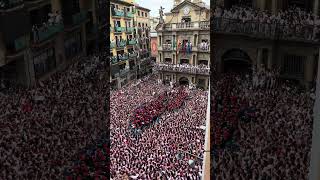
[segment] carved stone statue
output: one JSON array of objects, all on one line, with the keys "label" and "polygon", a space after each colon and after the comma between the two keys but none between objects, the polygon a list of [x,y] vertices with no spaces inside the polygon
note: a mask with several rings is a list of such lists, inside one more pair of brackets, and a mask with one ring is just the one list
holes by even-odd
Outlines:
[{"label": "carved stone statue", "polygon": [[160,19],[160,23],[163,23],[164,21],[163,17],[164,15],[163,10],[166,9],[161,6],[159,10]]}]

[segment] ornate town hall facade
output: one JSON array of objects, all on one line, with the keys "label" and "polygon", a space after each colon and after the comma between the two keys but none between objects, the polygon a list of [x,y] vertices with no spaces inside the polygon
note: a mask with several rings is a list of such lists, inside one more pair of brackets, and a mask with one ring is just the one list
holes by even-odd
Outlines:
[{"label": "ornate town hall facade", "polygon": [[168,13],[165,14],[165,19],[162,19],[162,8],[160,11],[160,22],[156,28],[158,39],[158,51],[157,64],[154,69],[159,71],[159,78],[165,83],[173,82],[179,84],[192,84],[200,88],[208,89],[209,83],[210,51],[210,23],[209,25],[210,12],[209,8],[200,0],[191,1],[187,0],[183,1],[179,0],[175,0],[173,9]]}]

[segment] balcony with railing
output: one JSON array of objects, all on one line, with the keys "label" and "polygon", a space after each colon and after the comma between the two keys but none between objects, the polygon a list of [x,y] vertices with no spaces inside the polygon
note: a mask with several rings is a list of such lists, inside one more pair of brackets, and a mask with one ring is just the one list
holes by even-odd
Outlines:
[{"label": "balcony with railing", "polygon": [[128,45],[133,45],[137,44],[137,41],[134,39],[130,39],[132,40],[128,40]]},{"label": "balcony with railing", "polygon": [[124,17],[125,14],[124,11],[118,10],[112,10],[112,16],[117,17]]},{"label": "balcony with railing", "polygon": [[14,40],[13,43],[11,43],[7,44],[7,48],[6,54],[7,58],[14,58],[23,55],[23,50],[27,48],[29,45],[29,36],[25,35],[26,36],[22,36]]},{"label": "balcony with railing", "polygon": [[201,21],[199,24],[200,29],[210,29],[210,22],[208,21]]},{"label": "balcony with railing", "polygon": [[33,43],[40,43],[47,40],[51,38],[56,34],[63,31],[64,27],[65,26],[61,23],[57,23],[59,24],[54,24],[46,26],[43,26],[39,28],[33,29],[32,35]]},{"label": "balcony with railing", "polygon": [[172,51],[173,49],[173,45],[171,44],[163,44],[162,46],[162,50],[165,51]]},{"label": "balcony with railing", "polygon": [[127,33],[131,33],[134,32],[134,28],[132,27],[126,27],[126,31]]},{"label": "balcony with railing", "polygon": [[206,52],[210,52],[210,47],[209,43],[200,43],[200,45],[199,43],[197,47],[198,51]]},{"label": "balcony with railing", "polygon": [[171,64],[157,63],[153,66],[155,71],[160,71],[175,72],[191,74],[206,75],[206,76],[210,75],[210,68],[206,66],[200,65],[202,66],[195,66],[188,64],[179,65]]},{"label": "balcony with railing", "polygon": [[128,60],[129,57],[127,53],[123,53],[125,54],[118,54],[118,60],[119,62]]},{"label": "balcony with railing", "polygon": [[194,29],[203,30],[201,29],[209,30],[210,28],[210,22],[208,21],[200,21],[198,22],[193,22],[177,23],[172,23],[164,24],[163,29],[164,30],[196,30]]},{"label": "balcony with railing", "polygon": [[119,61],[118,60],[117,56],[114,56],[110,57],[110,62],[111,64],[115,64]]},{"label": "balcony with railing", "polygon": [[117,48],[124,48],[126,46],[127,42],[126,40],[121,40],[116,43],[117,44]]},{"label": "balcony with railing", "polygon": [[124,78],[125,77],[129,74],[130,70],[131,69],[121,69],[119,74],[121,78]]},{"label": "balcony with railing", "polygon": [[216,33],[223,34],[238,35],[256,38],[276,40],[280,40],[301,41],[306,42],[319,43],[318,34],[319,28],[315,26],[305,25],[282,25],[278,23],[260,23],[256,21],[252,21],[244,22],[239,20],[224,18],[214,18],[213,23],[213,31]]},{"label": "balcony with railing", "polygon": [[136,58],[138,54],[137,52],[131,52],[133,53],[129,53],[129,58]]},{"label": "balcony with railing", "polygon": [[24,0],[1,0],[0,3],[0,12],[7,11],[11,11],[17,9],[23,8],[24,6]]},{"label": "balcony with railing", "polygon": [[115,27],[114,29],[115,31],[113,32],[117,33],[121,33],[126,31],[126,28],[124,27]]},{"label": "balcony with railing", "polygon": [[133,18],[134,16],[132,12],[126,12],[125,15],[126,18]]},{"label": "balcony with railing", "polygon": [[110,42],[110,49],[112,49],[116,47],[116,43],[114,42]]}]

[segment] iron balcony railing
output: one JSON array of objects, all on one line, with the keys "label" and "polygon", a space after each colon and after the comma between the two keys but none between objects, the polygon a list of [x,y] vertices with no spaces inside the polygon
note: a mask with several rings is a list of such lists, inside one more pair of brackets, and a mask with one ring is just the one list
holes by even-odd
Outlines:
[{"label": "iron balcony railing", "polygon": [[125,16],[129,18],[133,18],[134,16],[132,12],[127,12],[126,11]]},{"label": "iron balcony railing", "polygon": [[260,23],[256,21],[250,21],[244,22],[240,20],[224,18],[221,17],[217,18],[217,17],[213,19],[213,31],[217,33],[232,34],[242,35],[250,37],[261,38],[276,40],[288,40],[301,41],[314,42],[319,43],[318,30],[319,29],[317,26],[305,25],[282,25],[278,23]]},{"label": "iron balcony railing", "polygon": [[112,49],[116,47],[116,43],[114,42],[110,42],[110,49]]},{"label": "iron balcony railing", "polygon": [[129,53],[129,58],[133,58],[137,57],[138,54],[135,52],[131,53]]},{"label": "iron balcony railing", "polygon": [[60,24],[56,24],[50,25],[46,27],[42,27],[38,29],[34,29],[32,35],[34,44],[35,43],[39,43],[44,41],[52,37],[56,34],[64,30],[64,26],[61,22]]},{"label": "iron balcony railing", "polygon": [[118,10],[112,10],[112,16],[123,17],[125,15],[124,11]]},{"label": "iron balcony railing", "polygon": [[116,43],[118,48],[124,48],[126,46],[127,42],[126,40],[122,40]]},{"label": "iron balcony railing", "polygon": [[129,40],[128,43],[128,45],[133,45],[137,44],[137,41],[135,40]]},{"label": "iron balcony railing", "polygon": [[124,69],[119,71],[121,72],[119,73],[121,78],[124,78],[122,77],[127,76],[130,71],[130,69]]},{"label": "iron balcony railing", "polygon": [[0,11],[13,9],[17,7],[23,7],[24,3],[24,0],[1,0],[0,3]]},{"label": "iron balcony railing", "polygon": [[126,54],[122,54],[118,56],[118,60],[119,62],[128,60],[128,54],[124,53]]},{"label": "iron balcony railing", "polygon": [[29,44],[29,41],[28,36],[23,36],[21,37],[20,37],[14,40],[15,51],[19,51],[26,48]]},{"label": "iron balcony railing", "polygon": [[173,50],[173,45],[171,44],[163,44],[162,46],[162,50],[166,50],[169,51]]},{"label": "iron balcony railing", "polygon": [[115,64],[119,61],[118,60],[117,56],[113,56],[111,57],[110,58],[110,63]]},{"label": "iron balcony railing", "polygon": [[210,68],[209,68],[205,66],[201,66],[185,65],[166,64],[163,63],[157,63],[153,65],[155,71],[161,71],[174,72],[178,72],[192,74],[206,75],[210,75]]},{"label": "iron balcony railing", "polygon": [[127,27],[126,30],[126,32],[130,33],[134,32],[134,28],[132,27]]},{"label": "iron balcony railing", "polygon": [[210,45],[205,43],[201,44],[203,43],[198,44],[197,48],[198,46],[198,51],[210,52]]},{"label": "iron balcony railing", "polygon": [[122,32],[126,31],[126,28],[124,27],[115,27],[114,30],[115,28],[115,32]]}]

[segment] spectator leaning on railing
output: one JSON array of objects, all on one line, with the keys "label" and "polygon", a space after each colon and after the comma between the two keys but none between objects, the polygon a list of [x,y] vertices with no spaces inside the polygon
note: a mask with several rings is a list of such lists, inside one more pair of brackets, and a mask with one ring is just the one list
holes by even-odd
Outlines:
[{"label": "spectator leaning on railing", "polygon": [[277,30],[280,34],[282,38],[303,38],[309,40],[317,40],[317,36],[319,32],[320,19],[318,15],[315,15],[308,12],[304,11],[297,7],[292,7],[285,11],[281,10],[275,14],[273,14],[268,11],[260,11],[253,9],[249,7],[244,7],[234,6],[229,10],[217,7],[214,12],[215,24],[214,28],[218,28],[220,30],[235,32],[262,33],[274,35],[275,31],[275,27],[278,27]]}]

